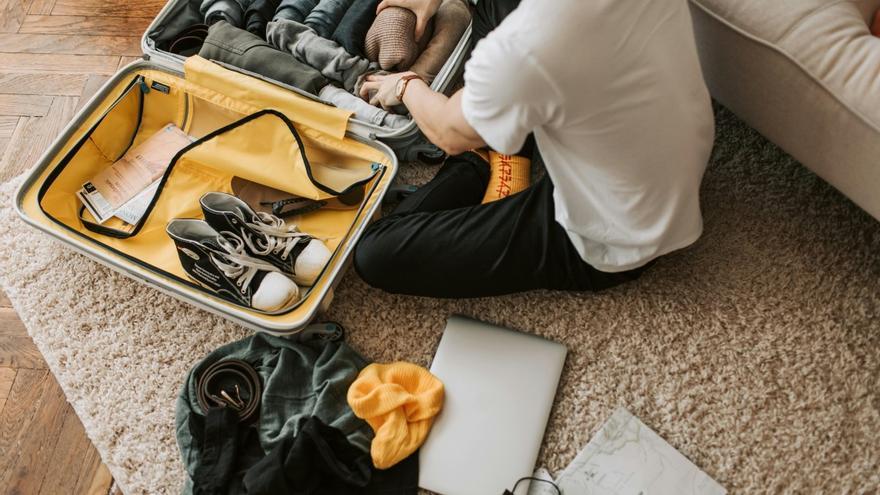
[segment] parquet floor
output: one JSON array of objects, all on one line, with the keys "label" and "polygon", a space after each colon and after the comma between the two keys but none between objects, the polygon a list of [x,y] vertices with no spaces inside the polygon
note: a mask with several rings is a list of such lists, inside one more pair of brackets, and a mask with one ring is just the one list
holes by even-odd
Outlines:
[{"label": "parquet floor", "polygon": [[[30,167],[85,101],[119,68],[140,56],[140,36],[166,0],[0,0],[0,183],[16,176]],[[0,292],[0,494],[107,494],[114,490],[112,477],[85,433],[81,424],[5,295]]]}]

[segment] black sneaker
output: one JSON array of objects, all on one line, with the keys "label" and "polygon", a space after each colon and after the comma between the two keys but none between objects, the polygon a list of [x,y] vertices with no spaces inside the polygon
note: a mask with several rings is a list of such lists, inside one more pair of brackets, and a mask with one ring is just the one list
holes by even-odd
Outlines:
[{"label": "black sneaker", "polygon": [[295,226],[287,224],[283,219],[264,212],[257,212],[240,199],[232,195],[220,192],[208,192],[201,197],[200,202],[206,222],[219,231],[230,231],[243,238],[246,252],[252,256],[268,262],[293,278],[298,285],[312,286],[333,255],[322,241],[299,231]]},{"label": "black sneaker", "polygon": [[223,298],[244,306],[267,312],[279,310],[295,302],[299,296],[299,289],[295,283],[280,272],[272,265],[248,255],[245,251],[243,240],[229,232],[219,233],[204,221],[195,219],[173,219],[167,224],[166,231],[175,243],[181,263],[186,273],[194,280],[212,290]]}]

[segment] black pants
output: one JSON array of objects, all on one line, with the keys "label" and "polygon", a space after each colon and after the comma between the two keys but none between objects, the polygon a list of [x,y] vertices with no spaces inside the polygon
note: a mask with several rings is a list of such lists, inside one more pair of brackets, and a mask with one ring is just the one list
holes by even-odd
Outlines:
[{"label": "black pants", "polygon": [[[556,222],[552,183],[546,175],[524,191],[489,204],[480,204],[489,182],[489,166],[478,155],[469,152],[448,159],[434,179],[407,198],[389,215],[369,227],[358,244],[355,255],[355,267],[360,276],[371,285],[389,292],[423,296],[454,298],[493,296],[538,289],[577,290],[600,290],[637,278],[645,268],[619,273],[601,272],[584,261],[569,240],[566,231]],[[482,0],[477,4],[473,23],[476,42],[497,26],[505,16],[515,9],[520,0]],[[531,155],[534,163],[541,159],[530,140],[521,154]]]}]

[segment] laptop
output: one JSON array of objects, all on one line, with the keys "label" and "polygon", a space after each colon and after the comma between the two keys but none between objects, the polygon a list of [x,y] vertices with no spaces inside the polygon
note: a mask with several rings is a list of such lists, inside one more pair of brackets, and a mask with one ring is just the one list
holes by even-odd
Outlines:
[{"label": "laptop", "polygon": [[[444,405],[419,453],[420,468],[419,487],[446,495],[500,495],[520,478],[532,475],[567,352],[565,346],[535,336],[510,330],[459,316],[449,318],[430,370],[445,384],[445,400]],[[524,481],[516,493],[526,493],[528,486]]]}]

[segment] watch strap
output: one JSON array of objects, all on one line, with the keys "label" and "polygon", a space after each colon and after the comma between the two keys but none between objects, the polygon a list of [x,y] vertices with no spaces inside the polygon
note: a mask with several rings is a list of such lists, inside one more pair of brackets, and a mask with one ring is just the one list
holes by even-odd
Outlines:
[{"label": "watch strap", "polygon": [[402,102],[405,93],[408,85],[411,80],[418,79],[424,81],[424,80],[420,75],[416,74],[407,74],[409,75],[402,76],[399,81],[399,90],[397,95],[397,99]]}]

